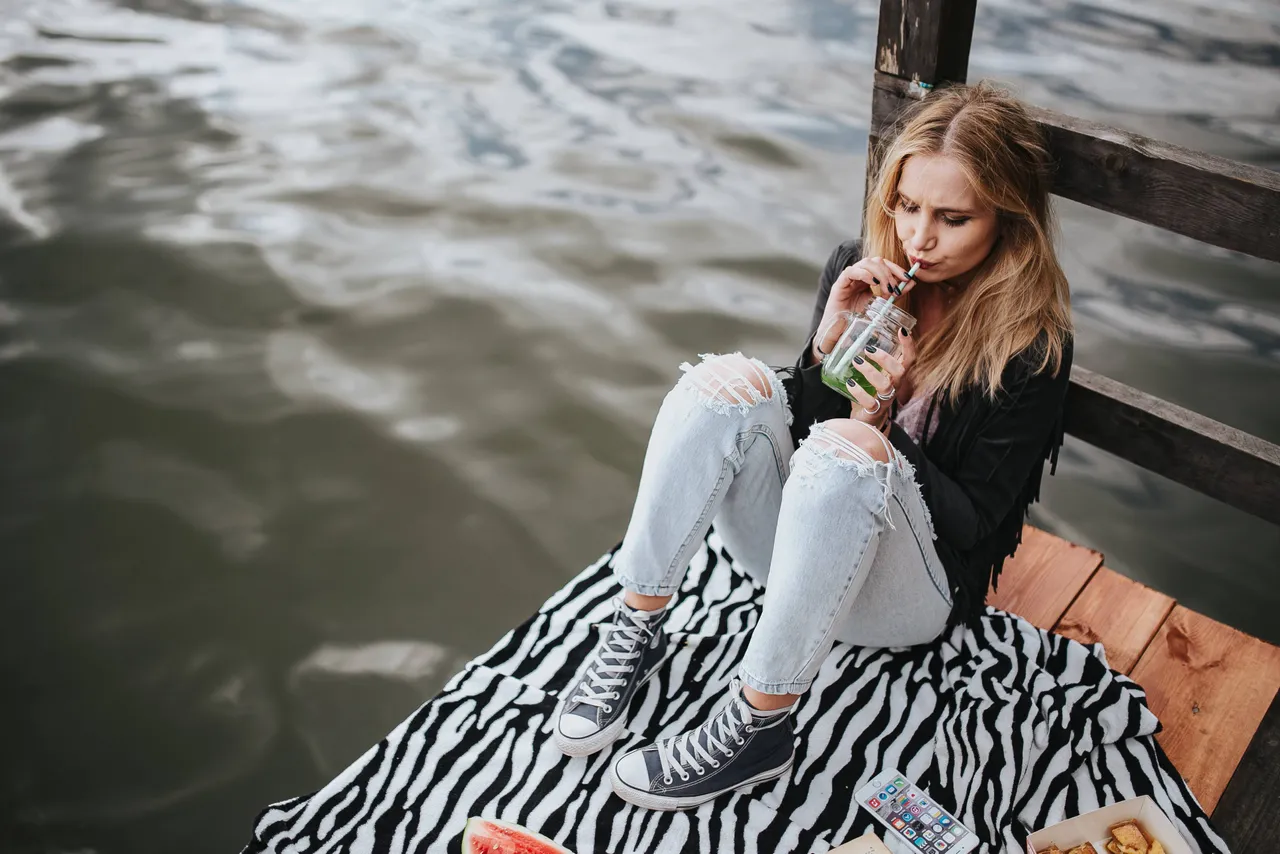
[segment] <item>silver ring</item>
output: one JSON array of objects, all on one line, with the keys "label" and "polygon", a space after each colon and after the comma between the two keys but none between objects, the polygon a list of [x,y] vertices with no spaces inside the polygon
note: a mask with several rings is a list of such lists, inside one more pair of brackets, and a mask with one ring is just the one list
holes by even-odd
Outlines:
[{"label": "silver ring", "polygon": [[896,389],[891,387],[887,395],[883,393],[879,393],[876,395],[879,400],[884,401],[888,401],[894,398],[896,394]]},{"label": "silver ring", "polygon": [[881,403],[877,398],[875,409],[868,409],[865,407],[862,408],[862,411],[869,415],[877,413],[881,407]]}]

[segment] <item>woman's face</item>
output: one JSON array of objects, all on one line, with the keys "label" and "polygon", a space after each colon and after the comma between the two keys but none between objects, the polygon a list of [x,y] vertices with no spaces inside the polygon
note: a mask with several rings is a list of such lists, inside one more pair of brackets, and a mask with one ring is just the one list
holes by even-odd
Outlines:
[{"label": "woman's face", "polygon": [[911,265],[920,260],[921,266],[916,277],[919,282],[947,282],[964,284],[969,273],[988,256],[997,238],[997,219],[995,210],[982,204],[958,163],[948,155],[913,155],[905,161],[899,182],[897,206],[895,212],[896,232]]}]

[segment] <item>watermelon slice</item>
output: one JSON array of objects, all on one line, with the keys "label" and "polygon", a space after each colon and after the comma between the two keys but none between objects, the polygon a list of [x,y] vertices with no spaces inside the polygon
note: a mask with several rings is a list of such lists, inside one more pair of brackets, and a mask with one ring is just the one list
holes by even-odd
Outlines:
[{"label": "watermelon slice", "polygon": [[469,817],[467,821],[462,843],[462,854],[574,854],[550,839],[517,824],[479,817]]}]

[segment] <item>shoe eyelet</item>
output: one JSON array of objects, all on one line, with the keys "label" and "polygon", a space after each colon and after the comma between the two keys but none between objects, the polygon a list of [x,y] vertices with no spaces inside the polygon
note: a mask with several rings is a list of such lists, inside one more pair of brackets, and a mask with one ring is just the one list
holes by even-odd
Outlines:
[{"label": "shoe eyelet", "polygon": [[673,782],[673,778],[672,778],[668,776],[663,778],[663,780],[664,784],[669,785]]},{"label": "shoe eyelet", "polygon": [[721,767],[721,763],[718,761],[713,761],[711,764],[713,768],[717,768]]},{"label": "shoe eyelet", "polygon": [[747,725],[746,727],[746,731],[749,732],[754,732],[755,728],[751,725]]},{"label": "shoe eyelet", "polygon": [[611,713],[613,711],[613,707],[610,705],[605,705],[603,710],[607,713]]},{"label": "shoe eyelet", "polygon": [[726,756],[729,757],[733,757],[735,754],[735,752],[730,750],[726,750]]},{"label": "shoe eyelet", "polygon": [[682,781],[686,782],[690,779],[690,775],[681,773],[683,774],[679,775],[681,776]]},{"label": "shoe eyelet", "polygon": [[743,739],[739,737],[740,738],[736,738],[736,744],[741,745],[745,744],[745,739]]}]

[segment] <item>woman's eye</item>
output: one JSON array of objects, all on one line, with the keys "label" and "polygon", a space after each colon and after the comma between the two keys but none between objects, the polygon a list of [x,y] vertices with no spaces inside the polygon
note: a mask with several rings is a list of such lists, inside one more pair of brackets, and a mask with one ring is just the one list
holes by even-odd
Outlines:
[{"label": "woman's eye", "polygon": [[918,206],[904,200],[899,200],[899,206],[905,213],[913,213],[918,210]]},{"label": "woman's eye", "polygon": [[943,216],[943,220],[948,226],[955,227],[961,226],[970,220],[968,217],[957,218],[955,219]]}]

